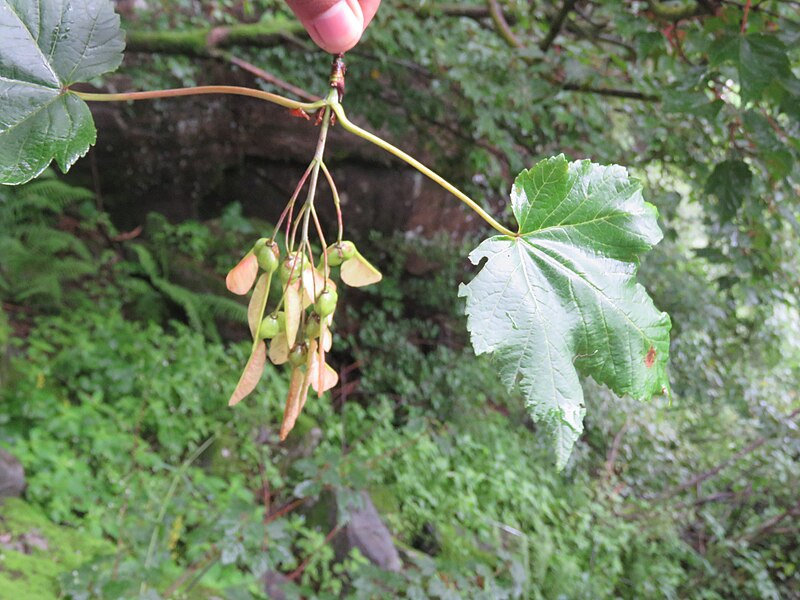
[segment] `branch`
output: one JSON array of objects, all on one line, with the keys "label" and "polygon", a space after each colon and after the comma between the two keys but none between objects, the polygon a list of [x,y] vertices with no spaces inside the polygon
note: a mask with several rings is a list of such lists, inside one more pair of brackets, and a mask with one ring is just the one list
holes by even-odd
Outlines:
[{"label": "branch", "polygon": [[315,102],[321,100],[321,98],[309,93],[302,89],[289,83],[266,71],[246,61],[226,52],[220,52],[218,55],[221,59],[226,60],[244,70],[261,79],[275,86],[283,89],[308,102]]},{"label": "branch", "polygon": [[574,21],[563,26],[565,30],[578,35],[593,42],[600,42],[620,47],[626,51],[628,61],[635,62],[637,53],[636,49],[630,44],[618,38],[608,35],[604,33],[607,24],[593,22],[590,18],[580,11],[577,6],[574,9],[575,14],[587,24],[582,25]]},{"label": "branch", "polygon": [[794,505],[783,512],[764,521],[752,531],[737,538],[737,541],[742,540],[751,542],[774,530],[774,528],[784,520],[789,517],[800,516],[800,501]]},{"label": "branch", "polygon": [[312,550],[303,560],[296,569],[287,575],[288,580],[296,580],[304,572],[314,555],[325,547],[339,532],[344,526],[338,523],[326,536],[321,544]]},{"label": "branch", "polygon": [[493,21],[500,34],[511,47],[520,49],[524,47],[524,45],[514,34],[505,18],[505,16],[497,0],[488,0],[489,11]]},{"label": "branch", "polygon": [[[220,58],[219,49],[235,46],[272,47],[282,44],[293,33],[302,31],[302,27],[298,22],[280,18],[253,24],[241,24],[212,28],[198,28],[180,31],[141,31],[133,29],[127,31],[127,51],[132,52],[183,55],[205,58]],[[447,15],[480,18],[492,16],[502,36],[512,47],[519,48],[524,47],[509,28],[510,17],[504,13],[496,0],[488,0],[490,10],[486,7],[456,6],[445,6],[440,10]],[[596,88],[588,85],[574,84],[562,84],[550,81],[562,90],[647,101],[659,101],[660,97],[635,91],[606,88]],[[311,99],[310,95],[263,71],[252,66],[246,66],[236,59],[225,57],[242,68],[304,99]],[[549,31],[556,37],[556,18]],[[575,0],[566,0],[564,8],[574,6]],[[568,11],[563,10],[564,16],[558,26],[559,30]]]},{"label": "branch", "polygon": [[[625,90],[613,88],[594,87],[587,84],[576,84],[560,82],[552,76],[543,76],[549,83],[564,90],[585,93],[590,93],[607,96],[654,102],[659,102],[661,97],[632,90]],[[526,48],[524,44],[515,36],[504,17],[497,0],[487,0],[495,24],[501,37],[513,48],[518,49]],[[549,34],[540,46],[540,50],[546,50],[555,38],[563,25],[566,16],[575,4],[577,0],[565,0],[563,7],[551,25]],[[529,64],[534,61],[529,57],[523,57],[524,61]]]},{"label": "branch", "polygon": [[610,451],[609,451],[605,465],[605,479],[610,480],[614,473],[615,469],[615,465],[623,437],[631,425],[630,417],[628,417],[623,425],[614,437]]},{"label": "branch", "polygon": [[612,97],[626,98],[635,100],[639,100],[651,102],[660,102],[661,98],[656,95],[648,94],[638,91],[613,88],[596,87],[580,84],[566,83],[559,85],[563,90],[584,93],[588,93]]},{"label": "branch", "polygon": [[743,15],[741,23],[740,32],[744,36],[747,26],[748,17],[751,6],[751,0],[747,0],[743,10]]},{"label": "branch", "polygon": [[[772,439],[765,436],[755,440],[716,466],[709,470],[699,474],[667,491],[656,497],[655,500],[662,500],[670,498],[683,491],[691,488],[714,476],[741,458],[759,448]],[[784,418],[785,421],[793,421],[800,413],[800,409],[797,409]]]},{"label": "branch", "polygon": [[556,15],[550,26],[548,33],[545,39],[540,43],[539,47],[544,53],[548,50],[559,33],[569,12],[574,8],[577,0],[565,0],[560,11]]},{"label": "branch", "polygon": [[[431,4],[428,8],[417,5],[404,5],[404,8],[416,11],[421,16],[435,16],[439,14],[450,17],[464,17],[479,20],[488,18],[492,16],[490,7],[478,5],[462,5],[458,4],[442,5]],[[506,13],[500,9],[505,21],[512,24],[517,21],[516,16],[511,13]]]},{"label": "branch", "polygon": [[144,31],[133,29],[128,29],[126,50],[130,52],[173,54],[203,57],[212,57],[215,49],[237,46],[266,47],[274,47],[284,42],[287,34],[302,31],[301,23],[282,18],[276,18],[252,24],[240,24],[211,28],[197,28],[178,31]]}]

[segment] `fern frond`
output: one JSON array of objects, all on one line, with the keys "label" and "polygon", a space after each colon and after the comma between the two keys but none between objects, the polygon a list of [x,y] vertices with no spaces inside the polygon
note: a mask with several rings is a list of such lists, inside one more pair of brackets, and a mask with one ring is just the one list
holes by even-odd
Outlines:
[{"label": "fern frond", "polygon": [[198,294],[207,308],[209,313],[213,318],[237,322],[246,322],[247,318],[247,310],[244,305],[234,300],[213,294],[208,293]]},{"label": "fern frond", "polygon": [[18,238],[22,240],[25,246],[33,253],[54,255],[62,253],[71,252],[88,261],[94,258],[84,242],[72,234],[64,231],[52,228],[42,224],[26,224],[18,226],[16,233]]},{"label": "fern frond", "polygon": [[142,271],[152,280],[157,279],[161,277],[160,271],[156,262],[150,251],[144,246],[140,244],[134,244],[131,247],[136,254]]},{"label": "fern frond", "polygon": [[21,200],[40,210],[49,210],[55,213],[61,213],[68,206],[77,202],[90,200],[94,199],[94,193],[87,189],[71,185],[57,179],[47,179],[45,180],[37,180],[19,189],[18,195]]},{"label": "fern frond", "polygon": [[151,278],[152,284],[160,291],[171,300],[183,308],[191,327],[200,332],[204,332],[204,320],[202,317],[202,310],[198,295],[186,289],[171,283],[167,280],[160,277]]}]

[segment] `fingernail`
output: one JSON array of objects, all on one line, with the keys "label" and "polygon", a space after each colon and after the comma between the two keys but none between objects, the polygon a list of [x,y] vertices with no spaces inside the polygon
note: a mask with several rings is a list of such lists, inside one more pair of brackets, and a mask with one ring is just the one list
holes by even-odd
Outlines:
[{"label": "fingernail", "polygon": [[363,31],[363,17],[356,14],[346,0],[341,0],[313,20],[311,24],[317,35],[319,43],[327,50],[334,53],[349,50],[359,39]]}]

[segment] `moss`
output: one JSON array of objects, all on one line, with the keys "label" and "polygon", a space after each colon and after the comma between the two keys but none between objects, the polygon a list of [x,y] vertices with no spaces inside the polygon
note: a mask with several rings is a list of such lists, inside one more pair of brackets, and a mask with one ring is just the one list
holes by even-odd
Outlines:
[{"label": "moss", "polygon": [[282,17],[271,18],[252,24],[238,24],[224,27],[161,31],[127,30],[127,51],[146,52],[195,56],[213,56],[213,49],[237,46],[271,47],[281,43],[283,34],[296,33],[302,29],[299,22]]},{"label": "moss", "polygon": [[[54,524],[37,509],[18,499],[6,499],[0,507],[0,535],[11,538],[9,542],[0,547],[0,588],[4,598],[17,598],[29,600],[55,599],[59,597],[58,576],[78,567],[84,563],[104,554],[111,554],[115,548],[105,540],[89,538],[83,532]],[[25,542],[27,536],[31,536],[35,543],[26,544],[29,553],[10,549],[9,546]]]},{"label": "moss", "polygon": [[443,562],[455,565],[461,565],[473,561],[495,566],[499,560],[495,552],[479,548],[468,534],[452,524],[442,524],[438,525],[440,549],[439,557]]},{"label": "moss", "polygon": [[373,486],[368,489],[370,496],[377,511],[382,517],[387,518],[400,513],[400,503],[394,491],[387,486],[383,485],[381,486]]},{"label": "moss", "polygon": [[658,18],[666,20],[675,21],[689,18],[703,13],[703,8],[696,2],[670,4],[663,2],[652,1],[648,3],[650,9]]}]

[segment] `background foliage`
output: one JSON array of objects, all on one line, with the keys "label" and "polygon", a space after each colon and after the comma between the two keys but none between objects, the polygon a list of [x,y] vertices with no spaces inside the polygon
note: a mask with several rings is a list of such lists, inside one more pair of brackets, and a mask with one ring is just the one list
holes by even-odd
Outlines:
[{"label": "background foliage", "polygon": [[[555,473],[542,435],[525,417],[521,398],[505,393],[491,364],[469,352],[456,286],[471,276],[459,258],[472,240],[424,239],[410,231],[389,237],[360,233],[387,277],[375,290],[347,294],[336,359],[348,378],[331,396],[310,403],[294,444],[278,445],[276,434],[285,387],[283,374],[269,369],[253,400],[232,411],[223,406],[247,351],[239,336],[244,309],[224,295],[221,275],[266,224],[247,218],[233,202],[208,220],[171,223],[153,212],[138,231],[120,231],[95,194],[48,175],[22,188],[0,190],[1,401],[0,438],[29,473],[25,501],[3,505],[1,529],[14,540],[35,529],[60,552],[3,543],[0,591],[12,597],[22,580],[41,597],[264,597],[263,576],[283,572],[289,597],[536,598],[795,598],[800,590],[798,381],[800,377],[798,198],[800,20],[795,2],[710,2],[386,3],[359,49],[349,57],[348,112],[415,144],[442,170],[502,213],[512,173],[556,152],[629,165],[645,183],[645,196],[658,206],[666,238],[640,267],[641,279],[674,323],[670,367],[673,397],[644,405],[619,399],[587,380],[587,428],[565,473]],[[282,2],[170,0],[141,10],[119,2],[132,51],[123,69],[131,89],[204,82],[208,57],[203,43],[181,54],[152,53],[136,31],[167,32],[246,22],[289,22]],[[333,528],[313,507],[367,489],[394,535],[406,568],[395,574],[380,571],[356,552],[340,561],[326,538]],[[316,94],[328,66],[298,33],[263,48],[245,44],[229,51]],[[421,255],[436,267],[421,277],[410,272]]]}]

